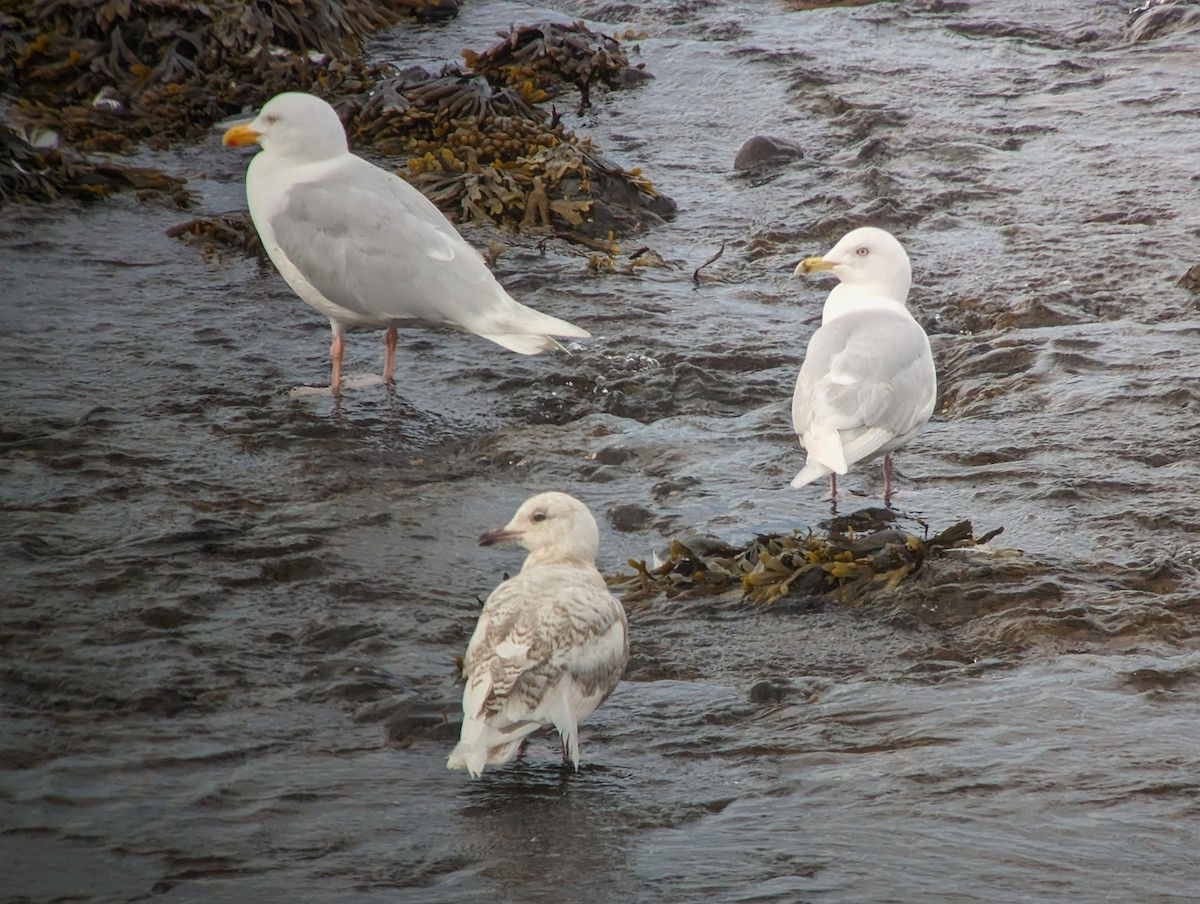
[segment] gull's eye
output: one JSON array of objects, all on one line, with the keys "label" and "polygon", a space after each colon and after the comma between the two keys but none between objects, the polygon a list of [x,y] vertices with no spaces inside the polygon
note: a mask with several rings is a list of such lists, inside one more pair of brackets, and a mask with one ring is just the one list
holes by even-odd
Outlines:
[{"label": "gull's eye", "polygon": [[268,114],[264,117],[264,121],[268,124],[273,124],[278,121],[278,115],[274,114]]},{"label": "gull's eye", "polygon": [[869,250],[866,246],[862,246],[857,249],[855,253],[857,256],[864,257],[869,254]]},{"label": "gull's eye", "polygon": [[531,520],[536,523],[544,522],[547,516],[545,512],[540,511],[533,513]]}]

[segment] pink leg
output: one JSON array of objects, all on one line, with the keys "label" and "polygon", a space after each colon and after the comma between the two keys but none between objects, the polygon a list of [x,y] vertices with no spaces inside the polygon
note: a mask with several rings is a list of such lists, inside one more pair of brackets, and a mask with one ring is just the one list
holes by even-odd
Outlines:
[{"label": "pink leg", "polygon": [[890,506],[890,501],[892,493],[891,484],[893,472],[893,465],[890,453],[885,454],[883,465],[884,487],[884,497],[885,505]]},{"label": "pink leg", "polygon": [[836,472],[831,472],[830,477],[830,500],[836,502],[837,494]]},{"label": "pink leg", "polygon": [[385,361],[383,375],[384,383],[393,383],[394,365],[394,358],[398,340],[398,334],[396,328],[388,328],[385,334]]},{"label": "pink leg", "polygon": [[331,344],[330,355],[332,363],[331,388],[332,395],[340,395],[341,370],[343,355],[343,336],[335,333]]}]

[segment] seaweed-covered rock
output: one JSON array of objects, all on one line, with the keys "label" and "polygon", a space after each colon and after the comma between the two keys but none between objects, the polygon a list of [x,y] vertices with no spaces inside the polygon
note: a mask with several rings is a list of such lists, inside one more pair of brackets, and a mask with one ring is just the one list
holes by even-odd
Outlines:
[{"label": "seaweed-covered rock", "polygon": [[[228,0],[50,0],[34,5],[0,0],[0,76],[11,92],[11,121],[30,134],[55,134],[70,151],[40,151],[14,131],[0,141],[0,200],[54,198],[70,187],[77,195],[106,193],[126,182],[152,181],[152,172],[88,162],[83,153],[127,153],[141,143],[163,148],[175,140],[208,134],[213,123],[255,107],[284,90],[308,90],[339,103],[354,145],[366,144],[401,163],[406,177],[454,219],[521,228],[545,228],[584,244],[634,232],[673,214],[676,206],[635,169],[625,170],[564,127],[555,113],[537,105],[570,82],[586,95],[590,84],[620,85],[632,68],[617,39],[590,32],[581,23],[515,28],[505,42],[478,56],[466,53],[486,76],[452,65],[437,72],[367,64],[362,50],[366,37],[413,13],[429,16],[455,11],[454,0],[261,0],[250,4]],[[229,222],[213,218],[182,224],[173,234],[204,237],[210,245],[252,248]]]},{"label": "seaweed-covered rock", "polygon": [[632,66],[618,39],[589,30],[582,21],[566,24],[547,22],[513,29],[507,34],[500,33],[501,41],[480,54],[468,49],[461,52],[468,67],[496,83],[523,88],[536,102],[560,95],[568,84],[580,90],[580,110],[590,105],[590,87],[599,82],[611,88],[626,87],[648,77],[643,64]]},{"label": "seaweed-covered rock", "polygon": [[257,256],[264,262],[268,260],[260,238],[247,212],[197,216],[166,231],[169,237],[182,239],[200,244],[208,252],[224,249],[235,249],[248,256]]},{"label": "seaweed-covered rock", "polygon": [[434,73],[415,66],[377,84],[371,94],[342,104],[352,144],[368,144],[385,155],[407,159],[405,177],[453,219],[521,227],[549,226],[559,230],[579,230],[587,236],[625,235],[673,215],[675,203],[659,194],[639,170],[626,170],[601,156],[587,138],[580,138],[534,101],[538,94],[528,89],[499,85],[452,64]]},{"label": "seaweed-covered rock", "polygon": [[608,578],[609,585],[622,594],[623,601],[630,602],[662,594],[668,598],[717,593],[740,587],[746,600],[755,604],[770,604],[790,595],[827,595],[848,605],[861,605],[895,588],[905,578],[917,572],[928,558],[945,550],[982,545],[1001,532],[1000,528],[975,539],[970,521],[962,521],[927,540],[881,524],[874,518],[865,519],[877,526],[863,533],[852,529],[853,520],[838,520],[823,536],[812,531],[758,536],[745,546],[737,547],[708,539],[704,543],[673,541],[662,564],[650,569],[644,561],[629,560],[633,574],[621,573]]},{"label": "seaweed-covered rock", "polygon": [[407,15],[449,6],[430,0],[267,0],[250,4],[234,0],[44,0],[38,3],[9,3],[0,6],[0,80],[11,87],[21,121],[58,131],[66,142],[83,150],[118,151],[144,139],[160,145],[174,138],[200,134],[221,118],[259,104],[279,91],[320,85],[326,91],[361,89],[372,80],[361,58],[364,38]]},{"label": "seaweed-covered rock", "polygon": [[0,203],[26,198],[54,200],[64,197],[89,202],[118,191],[135,191],[142,197],[163,197],[181,208],[192,201],[181,180],[171,177],[154,168],[123,165],[111,162],[91,162],[59,148],[57,134],[44,130],[25,130],[0,122]]}]

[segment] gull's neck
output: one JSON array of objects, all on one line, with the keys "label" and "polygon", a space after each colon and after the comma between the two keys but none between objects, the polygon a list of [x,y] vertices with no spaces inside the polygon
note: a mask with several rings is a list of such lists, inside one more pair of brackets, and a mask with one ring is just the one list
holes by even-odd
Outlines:
[{"label": "gull's neck", "polygon": [[595,569],[595,555],[568,549],[557,546],[543,548],[529,553],[522,566],[522,572],[541,567],[555,565],[590,568]]},{"label": "gull's neck", "polygon": [[873,284],[868,285],[839,283],[831,291],[824,304],[822,315],[822,325],[841,316],[865,310],[883,310],[908,312],[904,298],[894,298],[894,289]]}]

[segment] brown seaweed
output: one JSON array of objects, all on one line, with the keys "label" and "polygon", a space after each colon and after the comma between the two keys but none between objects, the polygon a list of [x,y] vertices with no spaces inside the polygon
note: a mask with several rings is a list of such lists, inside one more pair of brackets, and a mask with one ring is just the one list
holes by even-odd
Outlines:
[{"label": "brown seaweed", "polygon": [[160,146],[173,138],[194,137],[206,131],[212,122],[259,105],[278,91],[315,88],[325,93],[360,90],[373,80],[361,57],[366,37],[412,14],[453,6],[428,0],[279,0],[252,3],[218,0],[202,3],[191,0],[48,0],[38,3],[6,2],[0,6],[0,76],[15,97],[18,117],[23,123],[59,131],[65,142],[85,150],[122,151],[143,140]]},{"label": "brown seaweed", "polygon": [[247,213],[235,213],[198,216],[168,229],[167,236],[201,244],[207,252],[211,253],[223,249],[235,249],[248,256],[256,256],[265,261],[267,257],[260,238]]},{"label": "brown seaweed", "polygon": [[825,534],[801,530],[786,534],[758,535],[745,546],[673,540],[662,563],[652,568],[643,561],[629,559],[633,574],[619,573],[607,579],[626,603],[662,595],[669,598],[714,594],[740,587],[745,599],[755,605],[769,605],[785,597],[797,595],[826,595],[848,605],[861,605],[895,588],[901,581],[919,571],[927,559],[949,549],[966,548],[985,544],[1003,530],[997,529],[975,539],[970,521],[962,521],[929,538],[919,537],[889,526],[879,526],[862,533],[845,522],[831,526]]},{"label": "brown seaweed", "polygon": [[161,197],[180,207],[188,206],[193,200],[184,187],[185,183],[154,168],[128,165],[112,162],[91,162],[57,147],[57,136],[52,132],[20,130],[0,122],[0,202],[8,202],[22,198],[49,200],[68,198],[88,203],[118,191],[135,191],[140,198]]},{"label": "brown seaweed", "polygon": [[385,155],[406,158],[405,178],[457,221],[490,223],[515,228],[550,227],[569,240],[576,230],[590,237],[632,231],[673,213],[674,203],[660,196],[638,169],[628,171],[602,157],[588,138],[579,138],[536,102],[537,93],[491,82],[452,63],[433,73],[416,66],[380,81],[368,97],[343,104],[352,143],[367,144]]},{"label": "brown seaweed", "polygon": [[537,102],[559,96],[569,84],[580,92],[580,111],[589,106],[591,86],[598,84],[619,89],[645,76],[643,64],[632,66],[618,39],[592,31],[580,21],[568,24],[546,22],[512,29],[508,34],[498,33],[502,40],[480,54],[466,48],[462,53],[468,67],[493,82],[520,88],[532,101]]},{"label": "brown seaweed", "polygon": [[[603,157],[590,142],[566,129],[555,112],[540,106],[565,80],[586,93],[591,84],[617,85],[632,70],[618,40],[591,32],[582,25],[541,24],[513,29],[502,44],[474,58],[480,71],[449,65],[437,72],[366,64],[363,53],[364,38],[411,13],[446,12],[455,3],[414,0],[267,0],[251,4],[222,0],[51,0],[33,5],[0,0],[0,75],[12,89],[11,119],[29,132],[55,132],[73,152],[70,160],[45,155],[33,172],[45,174],[56,164],[66,180],[87,169],[91,181],[79,182],[74,193],[106,194],[120,181],[109,164],[87,164],[82,153],[129,153],[142,143],[161,149],[177,140],[208,135],[213,123],[257,107],[281,90],[307,90],[337,102],[353,143],[403,162],[403,175],[453,219],[594,239],[636,231],[674,214],[674,206],[637,169],[627,170]],[[0,149],[0,169],[6,174],[0,200],[55,197],[52,181],[24,178],[23,150]],[[214,219],[174,233],[183,238],[201,232],[212,247],[246,246]],[[528,69],[538,77],[516,79]]]}]

